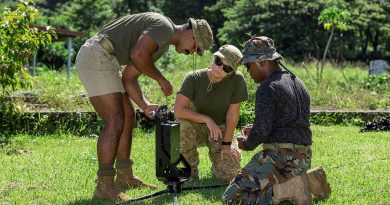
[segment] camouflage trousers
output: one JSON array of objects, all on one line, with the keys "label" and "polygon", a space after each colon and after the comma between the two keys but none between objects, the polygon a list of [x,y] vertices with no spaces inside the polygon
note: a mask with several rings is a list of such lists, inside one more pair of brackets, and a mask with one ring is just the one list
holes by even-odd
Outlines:
[{"label": "camouflage trousers", "polygon": [[267,149],[257,153],[245,167],[241,169],[236,177],[231,182],[222,197],[225,204],[259,205],[272,204],[272,194],[273,196],[272,188],[274,184],[283,183],[290,179],[307,171],[311,165],[311,150],[309,145],[307,148],[291,149],[282,148],[278,149]]},{"label": "camouflage trousers", "polygon": [[[209,157],[212,163],[212,172],[216,178],[230,182],[237,174],[240,168],[240,164],[232,162],[230,158],[226,157],[222,160],[220,152],[222,140],[215,141],[210,138],[210,131],[205,124],[194,123],[186,120],[180,120],[180,152],[189,163],[191,167],[191,178],[195,179],[199,177],[199,172],[198,168],[199,162],[199,156],[197,148],[207,146],[209,150]],[[233,141],[232,146],[236,146],[238,150],[238,144],[236,139],[234,137]],[[225,126],[221,124],[220,128],[223,135],[225,130]]]}]

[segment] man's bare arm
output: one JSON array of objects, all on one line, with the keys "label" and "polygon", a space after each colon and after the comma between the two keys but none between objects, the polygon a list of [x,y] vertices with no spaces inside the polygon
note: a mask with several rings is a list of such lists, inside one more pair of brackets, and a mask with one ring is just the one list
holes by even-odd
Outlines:
[{"label": "man's bare arm", "polygon": [[136,69],[142,73],[153,79],[157,81],[161,89],[167,97],[172,94],[172,86],[170,82],[161,74],[159,70],[155,67],[153,59],[153,54],[158,50],[158,46],[147,34],[142,34],[137,41],[135,45],[132,49],[130,53],[130,57]]}]

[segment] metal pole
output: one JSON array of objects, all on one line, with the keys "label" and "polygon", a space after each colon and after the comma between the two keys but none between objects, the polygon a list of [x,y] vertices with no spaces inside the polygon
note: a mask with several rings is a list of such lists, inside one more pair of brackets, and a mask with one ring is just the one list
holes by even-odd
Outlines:
[{"label": "metal pole", "polygon": [[177,190],[178,192],[177,188],[177,184],[175,181],[172,185],[172,189],[173,193],[172,192],[173,200],[173,205],[178,205],[178,201]]},{"label": "metal pole", "polygon": [[69,83],[70,79],[70,75],[71,59],[72,43],[72,39],[73,38],[69,37],[68,36],[67,41],[68,54],[67,61],[67,80]]}]

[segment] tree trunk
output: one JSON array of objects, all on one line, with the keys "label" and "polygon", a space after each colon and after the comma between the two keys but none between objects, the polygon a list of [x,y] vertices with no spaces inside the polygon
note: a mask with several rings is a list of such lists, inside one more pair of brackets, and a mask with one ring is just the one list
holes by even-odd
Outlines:
[{"label": "tree trunk", "polygon": [[364,28],[360,28],[359,31],[359,32],[361,39],[360,38],[361,46],[361,57],[364,61],[366,59],[366,55],[367,51],[368,41],[367,36],[366,38],[362,29]]},{"label": "tree trunk", "polygon": [[334,34],[334,25],[332,25],[332,28],[331,33],[327,42],[327,44],[324,51],[322,59],[321,67],[320,72],[319,79],[322,79],[323,72],[323,68],[326,60],[326,57],[330,44]]},{"label": "tree trunk", "polygon": [[378,50],[379,39],[380,33],[379,28],[375,33],[372,41],[373,49],[374,53],[377,54]]}]

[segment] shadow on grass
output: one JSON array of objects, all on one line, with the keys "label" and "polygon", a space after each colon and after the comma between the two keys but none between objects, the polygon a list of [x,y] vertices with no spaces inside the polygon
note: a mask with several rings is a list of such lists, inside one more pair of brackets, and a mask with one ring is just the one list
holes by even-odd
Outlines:
[{"label": "shadow on grass", "polygon": [[[328,199],[326,198],[314,198],[314,195],[312,199],[313,204],[318,204],[322,202],[323,203]],[[294,205],[295,203],[288,201],[284,201],[279,204],[280,205]]]},{"label": "shadow on grass", "polygon": [[313,196],[313,202],[314,204],[318,204],[322,202],[323,203],[327,201],[329,197],[315,198]]},{"label": "shadow on grass", "polygon": [[[188,201],[184,201],[184,197],[190,194],[196,193],[201,196],[202,200],[218,202],[219,200],[222,204],[222,198],[221,200],[222,195],[226,188],[226,186],[223,187],[206,189],[192,190],[184,190],[178,194],[178,204],[188,204]],[[122,203],[121,204],[143,205],[146,204],[173,204],[173,197],[170,193],[166,193],[161,195],[157,196],[144,200],[134,202]],[[218,184],[226,184],[226,182],[210,177],[211,178],[203,178],[199,180],[185,183],[182,187],[197,186],[213,185]],[[82,199],[84,200],[79,200],[66,204],[69,205],[91,205],[89,204],[98,205],[114,205],[115,203],[108,201],[103,201],[91,199],[90,200]],[[313,203],[316,204],[323,202],[327,200],[327,198],[313,198]],[[279,204],[282,205],[292,205],[295,203],[288,201],[284,201]],[[143,196],[131,196],[137,198]],[[191,203],[195,204],[198,202],[194,201]],[[154,193],[163,190],[156,190]]]},{"label": "shadow on grass", "polygon": [[15,135],[6,133],[0,133],[0,147],[3,146],[7,145],[10,141]]},{"label": "shadow on grass", "polygon": [[[221,201],[222,203],[221,197],[226,187],[222,187],[218,188],[205,189],[193,190],[182,190],[178,195],[178,204],[187,204],[190,202],[186,201],[184,202],[184,197],[192,193],[196,193],[202,196],[202,200],[213,201]],[[162,195],[155,197],[142,201],[133,202],[127,204],[142,205],[147,203],[148,204],[173,204],[173,197],[170,192]],[[228,184],[225,182],[221,181],[214,178],[202,178],[202,179],[191,182],[184,183],[181,187],[199,186],[219,184]],[[198,202],[193,202],[194,205]]]},{"label": "shadow on grass", "polygon": [[[221,201],[222,202],[221,197],[226,187],[219,187],[221,188],[216,188],[196,190],[184,190],[178,194],[178,204],[188,204],[188,201],[184,202],[184,197],[191,193],[197,193],[202,196],[202,200],[213,201]],[[161,195],[144,200],[140,201],[124,203],[123,204],[139,205],[150,204],[173,204],[173,198],[171,193],[167,193]],[[214,178],[203,178],[193,182],[184,183],[182,187],[197,186],[201,186],[215,184],[228,184],[225,182],[221,181]],[[97,205],[111,205],[115,204],[114,202],[106,201],[95,200],[91,198],[92,199],[87,199],[77,200],[73,202],[67,203],[67,205],[92,205],[90,204]],[[163,190],[155,190],[153,193]],[[143,196],[131,196],[137,198]],[[196,204],[196,202],[193,203]]]},{"label": "shadow on grass", "polygon": [[90,198],[92,199],[85,199],[79,200],[72,202],[71,202],[66,205],[111,205],[115,203],[108,201],[97,200]]}]

